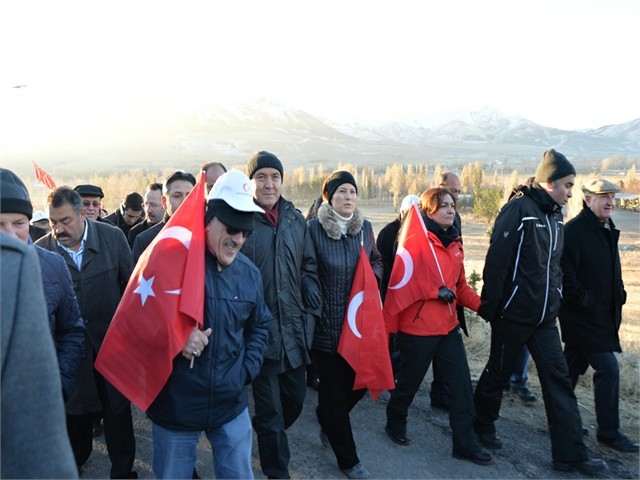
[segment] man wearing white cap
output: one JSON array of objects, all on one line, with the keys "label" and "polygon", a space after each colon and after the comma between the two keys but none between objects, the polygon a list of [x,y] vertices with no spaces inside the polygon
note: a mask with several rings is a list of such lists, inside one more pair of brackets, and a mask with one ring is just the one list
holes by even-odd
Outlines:
[{"label": "man wearing white cap", "polygon": [[260,371],[272,316],[264,303],[262,279],[259,270],[240,250],[246,239],[254,229],[254,212],[264,211],[253,202],[251,182],[247,176],[238,171],[232,170],[219,177],[209,195],[204,219],[206,227],[204,330],[194,329],[180,355],[175,359],[169,380],[147,412],[152,422],[153,454],[153,471],[156,478],[192,479],[200,435],[204,431],[212,447],[214,469],[216,478],[253,478],[252,461],[252,428],[248,410],[248,386]]},{"label": "man wearing white cap", "polygon": [[564,344],[564,353],[574,389],[580,375],[584,374],[590,365],[593,369],[593,385],[597,425],[597,438],[600,443],[621,452],[631,453],[640,451],[638,444],[629,439],[620,429],[619,412],[619,370],[615,352],[622,352],[618,333],[622,318],[622,306],[626,300],[626,293],[622,279],[618,242],[620,232],[616,229],[611,217],[615,207],[615,195],[620,189],[607,179],[593,179],[583,185],[584,200],[582,211],[565,225],[565,246],[562,257],[563,283],[563,302],[559,314]]}]

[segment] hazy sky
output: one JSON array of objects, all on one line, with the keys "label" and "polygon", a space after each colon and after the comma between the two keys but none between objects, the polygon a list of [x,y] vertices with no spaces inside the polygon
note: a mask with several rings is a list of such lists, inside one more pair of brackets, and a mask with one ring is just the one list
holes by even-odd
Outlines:
[{"label": "hazy sky", "polygon": [[0,85],[4,125],[23,122],[46,129],[62,128],[65,124],[129,104],[146,103],[161,99],[186,107],[215,98],[267,98],[336,120],[383,120],[413,116],[419,118],[441,111],[491,106],[508,114],[519,114],[542,125],[568,129],[591,128],[640,118],[640,0],[422,1],[383,0],[297,1],[84,0],[75,2],[56,0],[1,0],[0,5]]}]

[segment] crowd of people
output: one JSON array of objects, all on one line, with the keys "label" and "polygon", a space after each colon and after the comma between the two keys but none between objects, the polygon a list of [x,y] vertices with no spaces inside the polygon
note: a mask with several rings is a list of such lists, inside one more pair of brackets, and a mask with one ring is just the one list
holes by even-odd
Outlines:
[{"label": "crowd of people", "polygon": [[[146,411],[152,425],[153,471],[155,478],[198,478],[195,453],[202,432],[211,444],[216,478],[252,478],[252,429],[257,435],[260,468],[267,478],[290,478],[291,447],[286,434],[302,413],[308,384],[318,388],[317,416],[320,444],[332,448],[337,464],[347,478],[367,479],[371,474],[358,455],[349,413],[366,394],[366,388],[355,388],[356,371],[338,351],[357,265],[364,258],[378,280],[389,342],[395,381],[386,410],[385,431],[393,444],[408,448],[410,406],[428,371],[432,367],[431,406],[449,412],[453,457],[484,466],[494,462],[492,451],[504,447],[495,426],[505,388],[513,388],[524,402],[537,400],[526,384],[529,355],[535,362],[548,421],[554,470],[595,474],[608,468],[604,460],[589,455],[574,389],[580,375],[593,368],[598,442],[620,452],[638,452],[638,445],[622,432],[619,415],[619,371],[615,352],[621,352],[618,334],[625,295],[617,243],[620,235],[612,220],[618,186],[602,178],[582,184],[584,199],[582,212],[564,225],[562,209],[572,195],[576,171],[564,154],[548,149],[530,181],[516,188],[495,219],[483,272],[483,286],[480,296],[468,285],[465,274],[461,219],[456,207],[463,187],[455,172],[445,172],[437,186],[404,198],[398,218],[383,228],[376,239],[372,225],[358,205],[358,183],[351,173],[341,170],[326,176],[320,198],[306,219],[282,193],[286,169],[275,154],[260,150],[248,159],[246,174],[213,161],[201,166],[206,189],[196,190],[196,176],[181,170],[147,186],[145,193],[130,192],[111,215],[102,214],[103,191],[98,185],[61,186],[49,192],[45,211],[34,211],[25,183],[10,170],[0,169],[0,245],[2,249],[2,477],[78,478],[91,453],[97,423],[103,427],[113,478],[138,478],[134,466],[136,448],[130,400],[114,387],[94,365],[137,262],[162,239],[161,232],[192,191],[204,192],[204,279],[203,322],[192,329],[174,360],[169,378]],[[474,311],[491,325],[491,352],[474,391],[462,334],[468,335],[464,308]],[[148,285],[141,302],[156,296]],[[253,413],[249,411],[249,393],[253,394]]]}]

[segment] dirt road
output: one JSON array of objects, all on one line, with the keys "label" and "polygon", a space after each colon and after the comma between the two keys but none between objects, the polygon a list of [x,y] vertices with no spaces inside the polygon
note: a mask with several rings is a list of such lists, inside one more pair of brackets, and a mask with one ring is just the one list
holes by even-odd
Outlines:
[{"label": "dirt road", "polygon": [[[541,400],[526,406],[512,394],[507,392],[503,404],[502,417],[497,423],[498,432],[505,442],[503,449],[493,452],[495,464],[484,467],[452,458],[450,430],[446,413],[429,407],[428,386],[430,379],[428,375],[410,410],[408,436],[414,441],[410,447],[403,447],[393,444],[383,431],[388,393],[383,394],[375,404],[367,395],[352,411],[352,420],[359,456],[374,478],[387,479],[440,478],[473,479],[477,478],[514,479],[589,478],[577,473],[561,473],[552,469],[549,436],[544,422],[533,428],[529,425],[532,419],[544,419],[544,410]],[[288,431],[292,455],[290,470],[292,477],[301,479],[312,478],[320,479],[345,478],[335,463],[335,458],[330,448],[323,447],[319,439],[319,429],[313,413],[317,398],[315,392],[309,388],[304,410],[300,418]],[[597,444],[593,432],[584,440],[593,453],[606,459],[610,470],[598,478],[622,479],[640,478],[639,454],[620,454]],[[141,478],[153,478],[151,467],[151,437],[149,420],[135,408],[134,417],[137,444],[136,469]],[[103,435],[94,440],[94,451],[80,478],[109,478],[109,464]],[[197,469],[202,478],[214,478],[209,444],[203,436],[199,447]],[[265,478],[260,470],[254,437],[254,473],[257,478]],[[593,414],[583,409],[583,418],[587,426],[594,423]],[[638,425],[628,427],[628,433],[637,440]]]}]

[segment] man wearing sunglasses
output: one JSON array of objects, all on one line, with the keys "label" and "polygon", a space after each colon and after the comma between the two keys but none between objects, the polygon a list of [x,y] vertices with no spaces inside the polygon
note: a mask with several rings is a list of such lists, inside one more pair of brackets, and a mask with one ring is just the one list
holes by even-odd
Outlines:
[{"label": "man wearing sunglasses", "polygon": [[255,232],[245,243],[242,250],[259,268],[263,279],[265,301],[274,317],[269,330],[269,340],[262,369],[252,384],[255,407],[254,427],[256,431],[262,472],[269,478],[290,478],[288,467],[290,454],[285,430],[294,423],[302,411],[306,390],[306,365],[310,363],[309,353],[315,324],[315,315],[320,315],[321,299],[315,252],[303,215],[292,204],[280,195],[283,181],[283,166],[279,159],[271,152],[259,151],[249,159],[247,172],[255,188],[254,201],[265,213],[255,213]]},{"label": "man wearing sunglasses", "polygon": [[153,470],[155,478],[191,479],[196,461],[199,439],[203,431],[211,444],[216,478],[253,478],[252,459],[252,431],[248,408],[248,386],[260,371],[272,317],[264,301],[262,280],[257,267],[239,251],[254,228],[254,212],[262,212],[261,208],[253,203],[250,179],[241,172],[233,169],[220,177],[209,194],[204,222],[206,227],[204,324],[202,330],[194,328],[179,357],[174,360],[173,370],[167,383],[147,412],[152,422],[153,454]]}]

